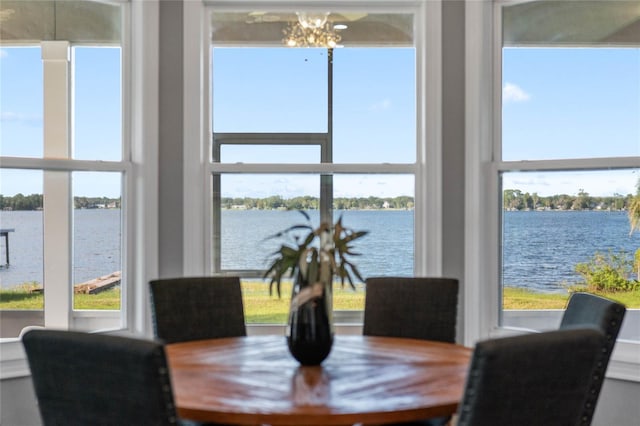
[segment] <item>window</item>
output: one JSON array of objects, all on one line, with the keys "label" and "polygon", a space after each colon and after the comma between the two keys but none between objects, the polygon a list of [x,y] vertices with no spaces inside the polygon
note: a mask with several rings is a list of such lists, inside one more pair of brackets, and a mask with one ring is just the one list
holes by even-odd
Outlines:
[{"label": "window", "polygon": [[[3,245],[1,254],[10,260],[0,267],[1,292],[0,311],[3,324],[1,338],[16,337],[25,326],[42,325],[49,327],[89,330],[124,327],[125,320],[124,294],[127,276],[124,262],[126,234],[126,203],[122,200],[131,179],[127,140],[123,135],[125,112],[123,74],[126,62],[122,47],[121,23],[124,15],[125,5],[85,2],[76,4],[58,4],[51,17],[55,34],[47,34],[48,26],[29,29],[30,35],[17,31],[14,44],[9,37],[3,38],[1,67],[2,143],[0,150],[0,228],[9,228],[8,245]],[[67,23],[85,19],[89,11],[96,18],[91,31]],[[23,38],[44,40],[39,44],[25,46]],[[22,16],[25,10],[18,6],[12,13]]]},{"label": "window", "polygon": [[[294,210],[302,209],[309,212],[313,224],[342,217],[344,225],[369,232],[356,249],[363,254],[355,260],[363,276],[388,275],[413,275],[416,270],[424,270],[426,253],[416,251],[415,224],[422,230],[424,217],[416,198],[427,196],[415,190],[424,178],[419,153],[424,152],[426,140],[416,130],[425,125],[418,109],[418,82],[421,78],[419,63],[421,43],[414,41],[416,9],[381,12],[332,10],[327,16],[327,27],[340,35],[337,46],[288,47],[284,45],[282,27],[298,25],[298,15],[293,11],[232,11],[213,8],[211,12],[211,123],[212,132],[210,174],[212,205],[210,270],[215,274],[230,274],[243,276],[247,323],[284,323],[289,305],[281,302],[278,315],[264,315],[258,307],[274,305],[268,293],[268,282],[260,278],[278,241],[267,238],[305,218]],[[356,300],[343,305],[334,301],[338,322],[342,311],[362,311],[364,298],[359,285]],[[390,250],[398,255],[389,258]]]},{"label": "window", "polygon": [[[628,211],[633,199],[639,196],[640,144],[640,38],[624,29],[638,15],[626,10],[631,3],[615,2],[540,2],[534,5],[510,4],[497,7],[502,18],[501,79],[501,114],[500,137],[494,151],[496,178],[500,197],[500,326],[539,329],[556,328],[570,291],[579,290],[595,292],[624,302],[630,309],[619,339],[640,341],[640,330],[633,326],[639,312],[637,258],[640,241],[639,232],[630,233]],[[597,22],[584,12],[595,7],[600,11]]]}]

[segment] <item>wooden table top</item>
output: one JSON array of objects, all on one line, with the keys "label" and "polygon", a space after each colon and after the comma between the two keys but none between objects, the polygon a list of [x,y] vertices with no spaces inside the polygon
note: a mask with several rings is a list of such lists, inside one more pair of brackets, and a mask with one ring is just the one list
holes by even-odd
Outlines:
[{"label": "wooden table top", "polygon": [[178,414],[182,418],[200,421],[249,425],[349,425],[359,423],[380,424],[444,416],[454,414],[462,395],[472,349],[458,345],[421,340],[347,335],[336,335],[331,353],[320,367],[302,367],[289,354],[285,337],[271,335],[216,339],[170,344],[166,349]]}]

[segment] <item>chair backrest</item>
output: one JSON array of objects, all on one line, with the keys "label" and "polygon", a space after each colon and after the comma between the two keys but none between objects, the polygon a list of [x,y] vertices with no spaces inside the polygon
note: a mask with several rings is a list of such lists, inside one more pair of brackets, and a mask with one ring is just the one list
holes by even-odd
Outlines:
[{"label": "chair backrest", "polygon": [[365,285],[366,289],[363,331],[363,335],[414,338],[455,343],[458,299],[458,280],[451,278],[427,277],[373,277],[367,279]]},{"label": "chair backrest", "polygon": [[588,406],[588,395],[591,391],[593,374],[596,370],[605,336],[595,328],[575,328],[489,340],[477,343],[473,354],[463,398],[458,410],[458,426],[485,426],[508,425],[529,426],[552,425],[590,425],[592,411]]},{"label": "chair backrest", "polygon": [[621,327],[624,316],[626,312],[626,307],[622,304],[612,300],[593,294],[578,292],[571,295],[561,321],[560,329],[590,325],[599,328],[607,337],[609,344],[613,347],[616,339]]},{"label": "chair backrest", "polygon": [[109,426],[133,425],[150,426],[178,424],[168,368],[163,345],[157,342],[118,336],[44,329],[27,331],[22,338],[30,369],[41,416],[45,426],[53,425],[78,426],[94,425]]},{"label": "chair backrest", "polygon": [[592,326],[597,328],[604,334],[606,341],[601,352],[599,366],[594,377],[594,383],[590,399],[591,417],[595,408],[604,379],[607,367],[626,312],[626,307],[618,302],[599,296],[587,293],[578,292],[571,295],[561,321],[560,329],[567,329],[579,327]]},{"label": "chair backrest", "polygon": [[150,291],[152,307],[152,314],[155,336],[167,343],[171,343],[212,338],[246,336],[246,330],[242,295],[239,277],[189,277],[154,280],[150,282]]}]

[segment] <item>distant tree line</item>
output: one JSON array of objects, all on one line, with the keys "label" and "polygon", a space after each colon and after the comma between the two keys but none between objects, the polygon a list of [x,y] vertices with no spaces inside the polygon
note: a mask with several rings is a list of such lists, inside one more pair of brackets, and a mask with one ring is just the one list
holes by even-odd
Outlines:
[{"label": "distant tree line", "polygon": [[[38,194],[24,195],[20,193],[13,196],[8,196],[0,195],[0,210],[41,210],[43,207],[43,194]],[[78,209],[118,208],[121,206],[121,198],[95,197],[91,197],[79,196],[74,198],[74,207]]]},{"label": "distant tree line", "polygon": [[[258,209],[275,210],[279,209],[286,210],[315,210],[319,209],[319,198],[310,196],[304,196],[287,199],[280,196],[273,196],[265,198],[237,197],[238,198],[224,197],[221,200],[222,207],[228,209]],[[406,196],[390,197],[382,198],[370,196],[371,197],[357,197],[349,198],[341,197],[333,199],[333,208],[338,210],[359,209],[414,209],[414,197]]]},{"label": "distant tree line", "polygon": [[572,195],[562,194],[547,196],[540,196],[536,193],[523,192],[517,189],[508,189],[503,191],[503,209],[508,210],[617,210],[615,211],[627,210],[632,203],[635,197],[631,194],[625,195],[615,193],[613,196],[599,197],[591,196],[581,188],[577,195]]},{"label": "distant tree line", "polygon": [[[503,209],[508,210],[608,210],[627,211],[637,197],[631,194],[626,195],[616,194],[604,197],[595,197],[580,189],[577,195],[562,194],[547,196],[541,196],[536,193],[523,192],[517,189],[508,189],[503,191]],[[310,196],[300,196],[286,199],[280,196],[272,196],[264,198],[240,197],[225,197],[221,198],[222,208],[230,209],[299,210],[319,210],[319,198]],[[361,209],[414,209],[414,198],[410,196],[386,197],[368,197],[338,197],[333,199],[333,208],[338,210]],[[6,196],[0,195],[0,210],[38,210],[43,208],[43,194],[24,195],[20,193],[13,196]],[[121,198],[76,196],[74,200],[74,207],[78,209],[121,208]]]}]

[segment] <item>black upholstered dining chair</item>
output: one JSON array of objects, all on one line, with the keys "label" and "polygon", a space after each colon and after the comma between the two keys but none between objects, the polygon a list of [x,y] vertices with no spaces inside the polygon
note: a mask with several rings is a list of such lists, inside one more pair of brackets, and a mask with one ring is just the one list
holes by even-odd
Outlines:
[{"label": "black upholstered dining chair", "polygon": [[598,384],[597,372],[605,336],[595,327],[558,330],[483,341],[476,344],[473,354],[462,401],[457,412],[457,426],[485,426],[508,425],[529,426],[552,425],[590,425],[592,418],[591,400],[589,396]]},{"label": "black upholstered dining chair", "polygon": [[42,421],[45,426],[84,426],[89,425],[112,426],[130,425],[145,426],[157,426],[183,424],[177,417],[167,363],[163,345],[157,342],[118,336],[68,331],[40,329],[27,331],[22,338],[31,373]]},{"label": "black upholstered dining chair", "polygon": [[608,343],[613,347],[620,330],[626,311],[626,307],[620,303],[601,296],[582,292],[578,292],[571,295],[561,321],[560,329],[590,325],[597,327],[607,336]]},{"label": "black upholstered dining chair", "polygon": [[626,312],[626,307],[622,304],[601,296],[582,292],[578,292],[571,295],[561,321],[560,329],[569,329],[579,327],[592,326],[597,328],[604,334],[606,341],[601,352],[599,366],[595,374],[600,378],[589,395],[589,417],[592,417],[604,380],[609,361]]},{"label": "black upholstered dining chair", "polygon": [[451,278],[429,277],[371,277],[366,280],[365,285],[366,290],[365,299],[363,335],[411,338],[440,341],[454,343],[456,336],[456,327],[458,300],[458,280]]},{"label": "black upholstered dining chair", "polygon": [[[459,284],[457,279],[436,277],[390,277],[369,277],[365,283],[365,303],[363,329],[363,334],[373,336],[398,337],[440,341],[451,343],[455,343]],[[440,426],[449,423],[450,417],[439,417],[424,420],[416,424],[424,426]]]},{"label": "black upholstered dining chair", "polygon": [[239,277],[209,277],[188,277],[154,280],[150,282],[150,290],[154,331],[156,336],[167,344],[171,343],[214,338],[246,336],[246,330],[242,295]]}]

